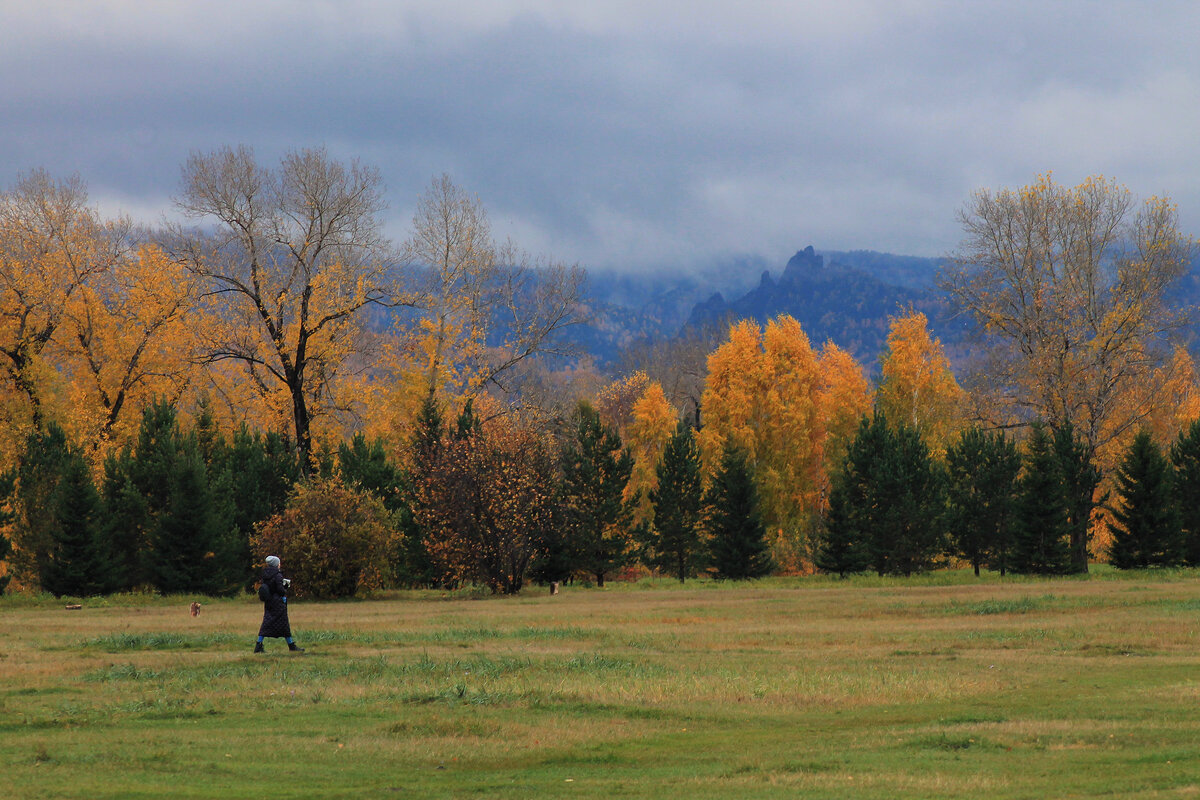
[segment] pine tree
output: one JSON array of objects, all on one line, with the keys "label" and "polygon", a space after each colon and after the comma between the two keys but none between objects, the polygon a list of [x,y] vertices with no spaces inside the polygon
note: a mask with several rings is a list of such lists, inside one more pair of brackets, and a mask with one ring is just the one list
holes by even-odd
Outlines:
[{"label": "pine tree", "polygon": [[1052,435],[1042,423],[1034,423],[1026,448],[1022,474],[1018,480],[1014,512],[1014,542],[1011,567],[1013,572],[1043,574],[1065,574],[1071,570],[1071,525],[1062,478],[1061,463],[1055,451]]},{"label": "pine tree", "polygon": [[1174,468],[1173,491],[1174,504],[1178,510],[1183,539],[1184,559],[1189,566],[1200,566],[1200,420],[1195,420],[1186,431],[1181,431],[1170,450],[1171,462]]},{"label": "pine tree", "polygon": [[762,577],[770,573],[773,566],[760,513],[758,494],[745,452],[731,445],[726,445],[718,470],[705,496],[712,565],[718,578],[739,580]]},{"label": "pine tree", "polygon": [[1014,443],[1000,432],[988,433],[976,426],[963,431],[947,450],[946,463],[948,480],[946,527],[958,555],[971,563],[977,576],[985,563],[1005,575],[1012,546],[1012,517],[1015,486],[1021,464],[1020,455]]},{"label": "pine tree", "polygon": [[1142,431],[1134,439],[1116,473],[1116,486],[1119,502],[1112,512],[1115,523],[1110,554],[1112,564],[1121,569],[1177,565],[1183,561],[1183,545],[1179,519],[1173,499],[1173,489],[1169,464],[1147,431]]},{"label": "pine tree", "polygon": [[691,427],[683,422],[679,422],[675,433],[667,442],[656,470],[657,488],[650,491],[649,496],[653,511],[653,528],[648,540],[647,563],[654,568],[673,574],[683,583],[687,577],[694,576],[705,558],[701,536],[701,508],[703,496],[700,456]]},{"label": "pine tree", "polygon": [[575,414],[575,435],[564,450],[562,487],[566,538],[565,544],[571,572],[578,570],[594,576],[599,586],[603,586],[606,575],[627,563],[630,552],[630,531],[633,507],[623,496],[632,472],[633,457],[624,449],[616,432],[603,425],[597,412],[588,403],[581,403]]},{"label": "pine tree", "polygon": [[42,581],[42,588],[59,597],[66,595],[85,597],[107,593],[114,585],[113,565],[103,541],[99,522],[100,502],[87,464],[79,453],[71,451],[65,464],[53,497],[52,512],[54,519],[55,539]]}]

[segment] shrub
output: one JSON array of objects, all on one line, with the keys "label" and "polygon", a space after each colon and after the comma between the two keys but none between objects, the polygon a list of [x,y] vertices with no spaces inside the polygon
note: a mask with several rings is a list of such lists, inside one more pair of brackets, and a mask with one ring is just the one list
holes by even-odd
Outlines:
[{"label": "shrub", "polygon": [[392,531],[389,514],[379,499],[363,492],[348,488],[333,480],[322,479],[296,486],[283,511],[270,517],[256,527],[252,543],[254,552],[260,560],[273,553],[281,558],[284,573],[293,580],[293,591],[296,596],[324,599],[352,597],[362,590],[381,587],[386,566],[386,554]]}]

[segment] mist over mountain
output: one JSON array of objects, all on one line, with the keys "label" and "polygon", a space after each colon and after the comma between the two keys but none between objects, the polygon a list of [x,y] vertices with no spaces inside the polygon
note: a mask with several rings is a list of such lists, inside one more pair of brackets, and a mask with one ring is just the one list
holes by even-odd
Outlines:
[{"label": "mist over mountain", "polygon": [[602,364],[612,364],[624,348],[640,340],[673,338],[686,328],[709,330],[719,329],[738,319],[752,319],[761,324],[784,313],[796,317],[816,347],[829,339],[853,354],[869,371],[874,369],[886,337],[890,317],[912,308],[926,313],[934,334],[942,338],[951,354],[958,348],[967,330],[965,323],[948,319],[947,304],[933,285],[941,260],[868,251],[816,251],[811,245],[797,252],[780,270],[761,258],[742,258],[717,271],[700,275],[589,275],[588,312],[590,322],[573,331],[572,338]]}]

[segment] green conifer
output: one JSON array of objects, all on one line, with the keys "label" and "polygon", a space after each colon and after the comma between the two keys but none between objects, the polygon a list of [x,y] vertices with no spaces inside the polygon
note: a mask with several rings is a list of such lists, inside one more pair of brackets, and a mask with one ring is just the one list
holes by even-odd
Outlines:
[{"label": "green conifer", "polygon": [[705,496],[712,565],[718,578],[739,580],[762,577],[770,573],[773,567],[770,551],[765,538],[765,528],[761,518],[758,494],[745,452],[727,443],[723,451],[720,466]]},{"label": "green conifer", "polygon": [[962,432],[946,453],[947,483],[947,505],[946,528],[958,556],[971,563],[977,576],[985,563],[1000,571],[1002,576],[1006,573],[1012,545],[1012,521],[1015,487],[1021,464],[1020,454],[1014,443],[1000,432],[989,433],[977,427],[971,427]]},{"label": "green conifer", "polygon": [[660,461],[656,468],[657,486],[649,495],[653,510],[653,526],[647,539],[646,559],[649,566],[674,575],[682,582],[694,575],[705,560],[702,536],[702,508],[703,492],[699,451],[691,427],[681,420],[671,439],[667,442]]},{"label": "green conifer", "polygon": [[1183,541],[1173,494],[1172,477],[1168,461],[1148,433],[1142,430],[1132,442],[1116,472],[1117,503],[1113,511],[1112,541],[1110,552],[1111,563],[1121,569],[1179,565],[1183,559]]},{"label": "green conifer", "polygon": [[1183,558],[1189,566],[1200,566],[1200,420],[1192,422],[1186,430],[1181,432],[1171,447],[1170,458],[1174,468],[1173,485],[1173,503],[1177,510],[1182,533]]},{"label": "green conifer", "polygon": [[1014,540],[1011,566],[1013,572],[1042,574],[1065,574],[1071,570],[1071,524],[1060,459],[1055,451],[1053,436],[1042,423],[1034,423],[1027,443],[1022,474],[1018,480],[1014,512]]},{"label": "green conifer", "polygon": [[568,566],[568,574],[577,570],[594,576],[599,586],[603,586],[607,574],[627,564],[630,554],[630,532],[633,508],[622,496],[632,473],[633,458],[624,448],[617,433],[603,425],[597,412],[588,403],[581,403],[575,412],[575,433],[564,450],[562,467],[563,475],[562,491],[565,532],[564,553],[557,554]]}]

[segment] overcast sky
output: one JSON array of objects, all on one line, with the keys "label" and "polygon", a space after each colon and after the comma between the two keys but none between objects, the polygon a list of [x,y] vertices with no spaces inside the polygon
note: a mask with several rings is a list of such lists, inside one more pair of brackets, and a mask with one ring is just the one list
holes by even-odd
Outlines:
[{"label": "overcast sky", "polygon": [[825,250],[869,249],[935,257],[955,247],[960,237],[954,214],[977,188],[1019,187],[1049,169],[1060,182],[1075,184],[1092,173],[1116,178],[1139,197],[1165,193],[1177,202],[1185,230],[1200,235],[1200,2],[907,1],[605,0],[278,0],[77,0],[0,0],[0,183],[38,166],[62,177],[78,171],[102,208],[152,222],[169,209],[188,153],[247,143],[265,163],[294,148],[324,144],[339,159],[358,158],[381,169],[387,185],[389,234],[405,237],[418,195],[443,171],[485,203],[497,232],[536,252],[590,268],[665,269],[712,265],[731,256],[755,254],[779,263],[808,243]]}]

